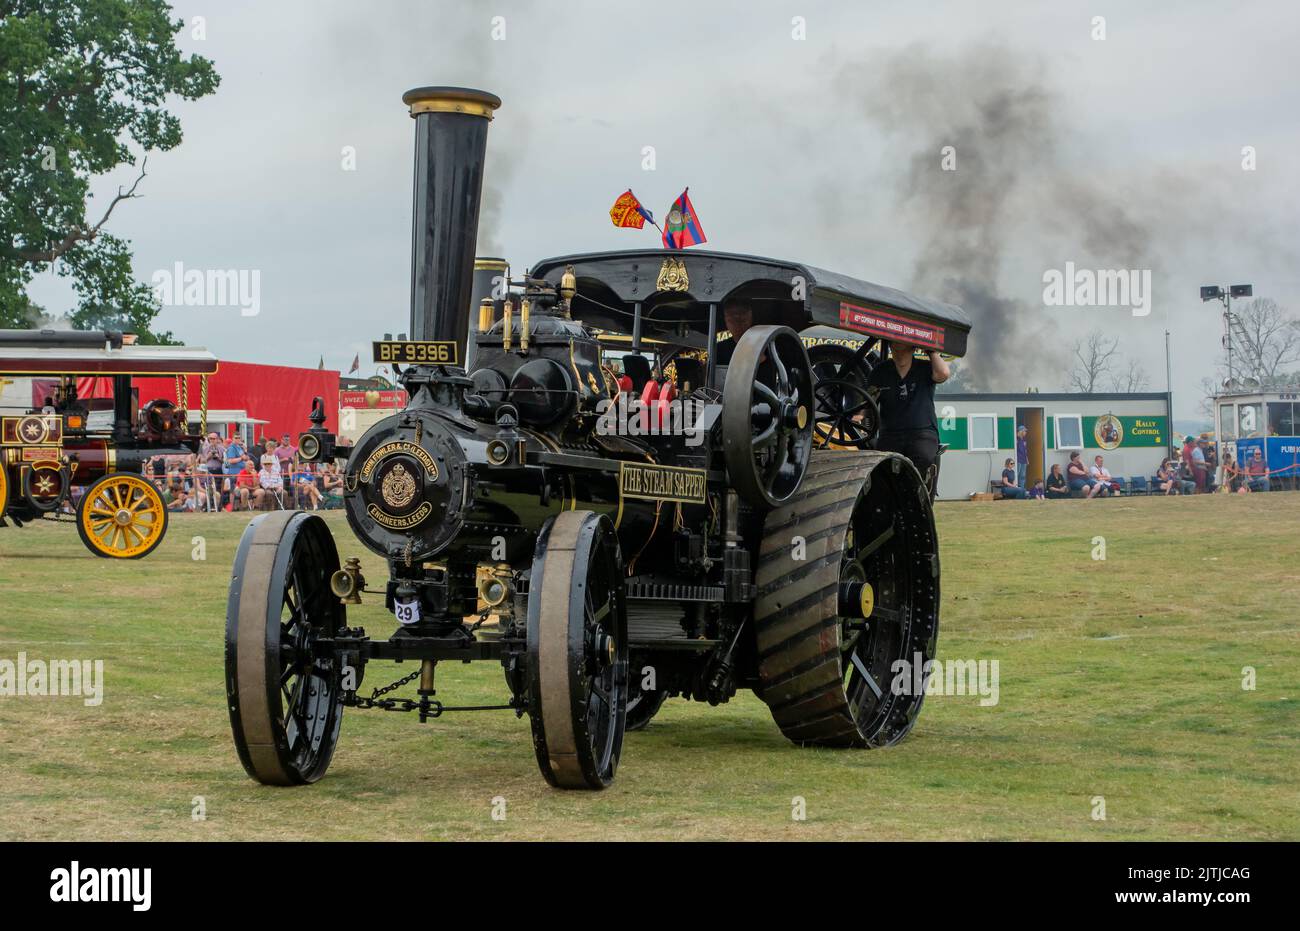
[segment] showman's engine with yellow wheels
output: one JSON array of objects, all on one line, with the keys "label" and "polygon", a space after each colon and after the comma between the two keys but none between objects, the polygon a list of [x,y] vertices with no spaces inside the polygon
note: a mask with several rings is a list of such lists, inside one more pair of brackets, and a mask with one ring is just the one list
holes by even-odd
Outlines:
[{"label": "showman's engine with yellow wheels", "polygon": [[[325,430],[323,404],[315,405],[299,453],[309,461],[343,460],[346,519],[360,543],[387,563],[387,578],[372,588],[355,557],[342,562],[326,523],[313,513],[277,512],[253,519],[238,547],[228,602],[226,648],[227,696],[235,745],[249,775],[277,786],[314,782],[330,765],[345,707],[415,712],[423,722],[453,711],[503,709],[530,716],[536,758],[547,782],[563,788],[603,788],[613,781],[626,729],[644,726],[668,697],[720,704],[747,687],[767,702],[780,729],[799,745],[879,748],[903,738],[918,717],[924,689],[894,688],[896,661],[925,663],[934,656],[938,628],[939,566],[933,516],[922,478],[905,458],[873,450],[878,415],[865,383],[884,339],[896,338],[961,356],[971,324],[961,309],[797,263],[743,255],[649,250],[573,255],[542,261],[515,279],[501,260],[474,260],[487,129],[500,100],[480,90],[426,86],[404,95],[416,127],[411,340],[375,342],[375,358],[397,370],[410,401],[347,448]],[[444,705],[434,684],[437,665],[446,660],[500,662],[506,675],[503,701],[491,706]],[[799,333],[818,324],[845,333],[857,348],[809,357]],[[747,304],[755,324],[725,348],[718,338],[724,302]],[[391,685],[361,689],[370,662],[387,660],[412,666]],[[375,640],[358,623],[368,592],[380,596],[367,626],[390,624],[393,634]]]},{"label": "showman's engine with yellow wheels", "polygon": [[[189,458],[199,449],[206,409],[200,412],[200,434],[189,433],[186,383],[196,375],[205,399],[207,379],[219,369],[216,357],[201,348],[133,345],[129,336],[115,331],[0,330],[0,390],[0,414],[0,528],[43,520],[75,523],[83,544],[94,555],[114,559],[138,559],[154,551],[163,540],[168,525],[166,505],[158,488],[140,474],[152,457]],[[135,375],[175,377],[179,404],[161,397],[139,405]]]}]

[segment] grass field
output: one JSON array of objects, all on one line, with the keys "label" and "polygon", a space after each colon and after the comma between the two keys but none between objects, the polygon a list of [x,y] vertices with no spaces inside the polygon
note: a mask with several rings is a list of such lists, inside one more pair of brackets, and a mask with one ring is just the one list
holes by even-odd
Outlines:
[{"label": "grass field", "polygon": [[[234,546],[247,520],[236,515],[175,517],[163,546],[145,560],[117,564],[89,556],[71,525],[0,530],[0,659],[103,659],[105,700],[95,708],[74,697],[0,697],[0,839],[975,839],[1298,839],[1300,828],[1300,493],[1248,497],[940,504],[944,588],[938,658],[998,660],[1000,702],[983,708],[976,696],[930,696],[912,735],[897,747],[876,751],[800,750],[784,741],[761,702],[747,692],[719,709],[671,700],[647,731],[628,735],[616,784],[604,793],[563,793],[545,787],[534,762],[527,723],[506,712],[463,713],[420,726],[411,715],[348,711],[332,771],[313,788],[273,789],[249,781],[235,757],[225,708],[222,651],[225,599]],[[439,696],[452,704],[498,701],[506,692],[497,664],[440,668]],[[372,603],[349,616],[374,632],[390,629]],[[338,513],[329,516],[344,555],[362,555]],[[366,687],[390,681],[408,669],[375,663],[367,671]],[[792,820],[793,797],[806,799],[806,821]],[[206,538],[206,561],[192,560],[196,534]],[[371,579],[385,576],[377,559],[362,559]],[[1256,689],[1242,689],[1243,667],[1255,668]],[[505,821],[491,818],[495,797],[505,798]],[[1105,537],[1106,560],[1094,560],[1094,537]],[[204,800],[206,819],[192,818],[196,796]],[[1096,796],[1104,798],[1105,820],[1094,820]]]}]

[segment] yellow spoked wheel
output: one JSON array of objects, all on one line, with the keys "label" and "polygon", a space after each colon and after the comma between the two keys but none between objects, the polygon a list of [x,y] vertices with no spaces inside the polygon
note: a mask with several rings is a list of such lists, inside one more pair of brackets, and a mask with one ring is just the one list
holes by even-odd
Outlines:
[{"label": "yellow spoked wheel", "polygon": [[120,473],[102,476],[87,488],[79,507],[77,525],[82,541],[91,552],[105,558],[132,559],[144,557],[158,546],[166,531],[168,514],[161,496],[151,483],[137,475]]}]

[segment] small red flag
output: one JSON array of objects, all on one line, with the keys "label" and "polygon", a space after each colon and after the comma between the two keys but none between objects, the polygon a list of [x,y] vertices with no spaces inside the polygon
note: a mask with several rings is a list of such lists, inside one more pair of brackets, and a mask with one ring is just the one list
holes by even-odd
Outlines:
[{"label": "small red flag", "polygon": [[643,207],[630,189],[620,195],[610,210],[610,216],[614,227],[642,229],[647,218],[653,223],[653,218],[648,211]]}]

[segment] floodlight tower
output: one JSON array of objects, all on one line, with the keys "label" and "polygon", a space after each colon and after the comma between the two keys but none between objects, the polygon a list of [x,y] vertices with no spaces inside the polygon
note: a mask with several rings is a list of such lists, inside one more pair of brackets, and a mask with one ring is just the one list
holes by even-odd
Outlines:
[{"label": "floodlight tower", "polygon": [[1226,334],[1224,340],[1227,356],[1228,380],[1230,384],[1234,381],[1234,372],[1232,358],[1232,327],[1236,319],[1231,310],[1231,299],[1236,298],[1253,296],[1253,286],[1248,284],[1230,286],[1226,289],[1221,286],[1201,286],[1200,295],[1203,302],[1211,300],[1219,300],[1225,308],[1224,315]]}]

